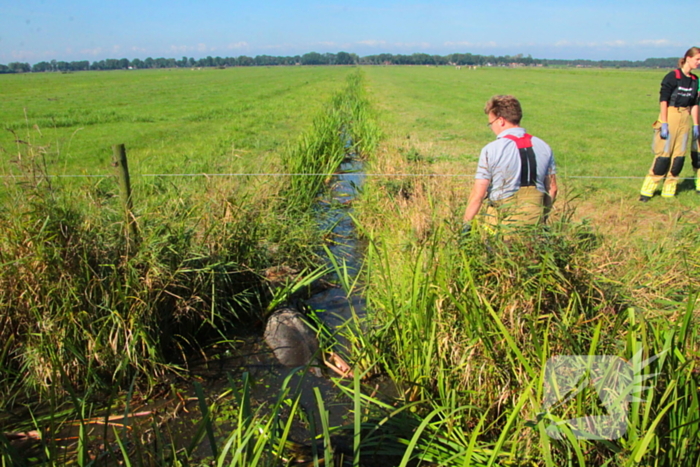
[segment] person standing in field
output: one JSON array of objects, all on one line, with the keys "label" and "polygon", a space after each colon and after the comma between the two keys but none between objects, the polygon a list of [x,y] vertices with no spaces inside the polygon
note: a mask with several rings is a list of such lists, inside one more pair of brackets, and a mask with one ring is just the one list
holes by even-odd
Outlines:
[{"label": "person standing in field", "polygon": [[556,167],[552,151],[549,145],[539,138],[529,135],[520,125],[522,117],[522,109],[518,100],[512,95],[495,95],[486,103],[484,111],[488,118],[487,124],[498,138],[484,147],[481,152],[473,186],[463,218],[463,232],[469,231],[473,220],[479,212],[485,199],[488,199],[484,219],[487,224],[526,225],[544,222],[547,211],[557,196]]},{"label": "person standing in field", "polygon": [[700,181],[697,176],[700,165],[697,149],[697,140],[699,136],[698,107],[698,79],[691,71],[700,66],[700,47],[691,47],[679,61],[677,69],[668,73],[662,80],[660,92],[660,111],[658,120],[653,124],[654,132],[652,147],[655,157],[641,188],[639,201],[646,202],[654,195],[658,183],[665,177],[661,196],[668,198],[675,196],[678,179],[684,164],[688,148],[691,147],[691,160],[696,176],[695,187],[700,194]]}]

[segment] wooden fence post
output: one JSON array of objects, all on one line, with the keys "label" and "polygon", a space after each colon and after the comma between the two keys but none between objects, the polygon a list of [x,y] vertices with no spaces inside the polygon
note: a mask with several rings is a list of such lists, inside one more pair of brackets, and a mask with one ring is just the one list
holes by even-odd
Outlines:
[{"label": "wooden fence post", "polygon": [[128,167],[126,152],[124,144],[113,145],[113,164],[116,169],[117,176],[119,184],[121,200],[125,210],[127,226],[128,232],[132,242],[136,243],[138,238],[138,233],[135,218],[132,212],[132,204],[130,178]]}]

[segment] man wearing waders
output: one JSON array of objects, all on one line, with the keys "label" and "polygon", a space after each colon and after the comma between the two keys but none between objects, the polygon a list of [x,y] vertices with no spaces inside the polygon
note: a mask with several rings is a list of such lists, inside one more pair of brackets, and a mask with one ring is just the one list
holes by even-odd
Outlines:
[{"label": "man wearing waders", "polygon": [[481,149],[475,180],[463,218],[465,234],[471,227],[471,222],[479,212],[485,198],[488,198],[484,220],[487,225],[487,230],[496,225],[521,225],[536,224],[545,221],[545,210],[550,207],[557,195],[556,168],[551,148],[542,140],[527,134],[525,129],[520,126],[522,111],[519,101],[515,97],[508,95],[496,95],[487,102],[484,110],[488,117],[488,126],[498,138]]},{"label": "man wearing waders", "polygon": [[646,202],[654,195],[658,183],[665,177],[661,196],[668,198],[675,196],[678,179],[685,161],[685,157],[689,147],[691,148],[691,160],[696,177],[696,190],[700,193],[700,183],[697,174],[700,164],[698,157],[697,144],[699,130],[698,121],[698,78],[690,72],[700,66],[700,48],[691,47],[679,62],[679,68],[667,74],[662,81],[660,93],[660,110],[659,119],[653,124],[654,136],[652,146],[655,158],[642,186],[639,201]]}]

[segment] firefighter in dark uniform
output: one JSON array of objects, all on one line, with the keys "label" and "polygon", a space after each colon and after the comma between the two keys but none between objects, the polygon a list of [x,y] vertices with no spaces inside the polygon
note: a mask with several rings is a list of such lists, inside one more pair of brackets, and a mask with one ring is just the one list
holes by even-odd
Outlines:
[{"label": "firefighter in dark uniform", "polygon": [[[653,196],[659,182],[665,177],[661,196],[669,198],[675,196],[678,177],[683,167],[688,149],[692,148],[691,155],[692,163],[696,176],[700,165],[698,158],[697,143],[699,129],[698,122],[698,79],[691,71],[700,66],[700,47],[691,47],[679,62],[679,67],[665,76],[661,84],[660,97],[660,111],[659,118],[654,124],[654,135],[652,147],[655,157],[641,190],[640,201],[646,202]],[[696,177],[696,190],[700,191],[700,183]]]}]

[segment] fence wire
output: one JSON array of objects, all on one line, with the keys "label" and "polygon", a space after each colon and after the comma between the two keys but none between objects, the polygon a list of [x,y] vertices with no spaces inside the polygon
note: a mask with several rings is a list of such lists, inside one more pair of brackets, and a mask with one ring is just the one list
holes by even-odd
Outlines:
[{"label": "fence wire", "polygon": [[[265,176],[274,177],[296,177],[300,176],[319,177],[326,177],[330,174],[285,173],[192,173],[158,174],[145,174],[131,173],[130,177],[208,177],[261,177]],[[474,174],[449,174],[427,173],[422,174],[400,173],[395,174],[383,173],[368,173],[356,172],[365,177],[441,177],[474,178]],[[617,179],[643,180],[646,176],[573,176],[557,173],[557,178],[566,179],[598,179],[602,180]],[[51,178],[107,178],[116,176],[111,174],[48,174],[40,176]],[[33,178],[38,175],[24,174],[13,174],[11,175],[0,175],[0,178]],[[696,177],[678,177],[677,180],[694,180]]]}]

